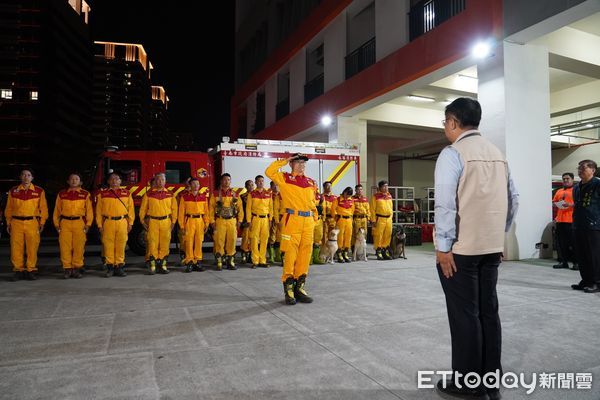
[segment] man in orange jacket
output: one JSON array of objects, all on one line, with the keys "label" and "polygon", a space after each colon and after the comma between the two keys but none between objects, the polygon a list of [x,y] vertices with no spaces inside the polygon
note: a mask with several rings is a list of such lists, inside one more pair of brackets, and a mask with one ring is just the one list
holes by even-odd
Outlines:
[{"label": "man in orange jacket", "polygon": [[91,195],[88,191],[81,189],[81,179],[80,175],[76,173],[71,173],[67,181],[69,188],[61,191],[57,196],[53,216],[53,222],[56,229],[59,234],[59,241],[61,261],[63,267],[65,279],[74,278],[81,278],[82,276],[80,271],[84,264],[84,252],[87,233],[93,222],[93,211],[91,199]]},{"label": "man in orange jacket", "polygon": [[[7,223],[7,230],[10,235],[11,253],[11,260],[15,274],[13,281],[24,279],[37,280],[37,254],[40,241],[40,235],[44,228],[45,223],[48,217],[48,209],[44,190],[32,184],[33,175],[31,170],[25,169],[20,173],[21,184],[10,189],[5,212],[5,216]],[[22,257],[26,250],[26,260]]]},{"label": "man in orange jacket", "polygon": [[574,173],[564,173],[562,176],[563,188],[557,190],[553,198],[553,205],[557,207],[556,224],[556,231],[558,246],[558,257],[559,263],[552,267],[556,269],[565,268],[569,268],[568,261],[571,260],[574,264],[574,269],[577,269],[577,264],[575,260],[574,247],[574,232],[572,227],[574,206],[573,195],[573,191]]},{"label": "man in orange jacket", "polygon": [[127,275],[124,270],[125,260],[125,249],[128,237],[128,233],[131,231],[135,218],[135,213],[133,200],[130,191],[120,187],[121,183],[121,179],[119,175],[115,173],[111,173],[108,178],[109,188],[100,192],[97,199],[96,210],[96,223],[100,232],[103,246],[103,252],[106,264],[106,277],[114,276],[123,277]]},{"label": "man in orange jacket", "polygon": [[171,234],[178,217],[177,201],[173,193],[166,189],[166,177],[164,173],[159,173],[155,175],[155,183],[156,187],[146,192],[142,200],[139,212],[140,221],[148,233],[147,238],[147,245],[149,248],[149,271],[152,276],[157,270],[163,274],[168,274],[167,261],[170,250]]},{"label": "man in orange jacket", "polygon": [[[265,171],[266,175],[278,185],[281,192],[283,204],[286,212],[281,223],[281,250],[284,254],[282,279],[286,304],[293,305],[297,302],[310,303],[314,300],[309,297],[305,289],[305,284],[312,252],[314,227],[318,217],[316,212],[315,195],[317,188],[314,180],[304,175],[305,163],[309,159],[305,155],[297,154],[285,160],[275,160]],[[292,173],[283,173],[278,170],[289,163]]]}]

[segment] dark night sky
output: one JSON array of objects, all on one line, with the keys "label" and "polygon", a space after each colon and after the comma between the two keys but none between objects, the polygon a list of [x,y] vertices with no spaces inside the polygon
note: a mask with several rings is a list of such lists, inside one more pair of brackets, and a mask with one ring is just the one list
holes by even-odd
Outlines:
[{"label": "dark night sky", "polygon": [[229,133],[229,103],[233,92],[234,80],[234,0],[223,0],[208,2],[200,2],[129,0],[99,0],[91,2],[90,24],[93,40],[138,43],[143,44],[154,67],[152,78],[152,84],[164,86],[170,99],[169,114],[171,132],[192,132],[201,149],[217,144],[220,138]]}]

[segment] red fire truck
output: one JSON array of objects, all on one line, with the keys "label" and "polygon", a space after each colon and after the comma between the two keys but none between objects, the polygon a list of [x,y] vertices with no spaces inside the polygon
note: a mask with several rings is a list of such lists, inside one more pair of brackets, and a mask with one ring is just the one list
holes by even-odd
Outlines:
[{"label": "red fire truck", "polygon": [[[218,185],[218,176],[227,171],[232,177],[232,186],[241,194],[244,190],[244,182],[264,172],[268,165],[276,158],[288,158],[291,154],[299,152],[305,153],[309,158],[306,169],[306,174],[316,180],[321,188],[324,181],[332,181],[334,193],[340,192],[347,186],[354,187],[359,181],[359,149],[357,145],[241,139],[231,144],[226,137],[216,149],[211,149],[207,152],[163,151],[121,151],[112,147],[102,153],[95,169],[91,187],[98,191],[106,182],[107,175],[112,172],[118,172],[122,178],[122,185],[131,192],[136,206],[136,222],[130,234],[128,243],[131,250],[140,255],[145,254],[145,243],[143,229],[137,217],[137,210],[154,174],[164,172],[166,176],[167,188],[177,194],[185,188],[185,180],[189,177],[199,178],[202,192],[215,190]],[[270,183],[265,175],[266,185]],[[208,239],[206,244],[212,245]]]}]

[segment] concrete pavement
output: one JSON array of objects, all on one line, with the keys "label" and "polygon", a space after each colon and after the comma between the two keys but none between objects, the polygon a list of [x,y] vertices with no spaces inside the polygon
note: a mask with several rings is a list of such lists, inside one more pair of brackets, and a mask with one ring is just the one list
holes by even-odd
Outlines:
[{"label": "concrete pavement", "polygon": [[[3,242],[0,255],[0,335],[0,399],[266,399],[439,399],[433,389],[416,389],[418,370],[447,370],[450,366],[450,338],[444,298],[434,265],[433,252],[407,246],[407,260],[357,262],[313,267],[306,286],[315,303],[284,306],[279,267],[252,270],[242,267],[236,271],[181,273],[180,267],[167,276],[147,276],[141,266],[141,257],[128,257],[132,265],[126,278],[102,278],[100,270],[90,270],[82,280],[63,280],[57,268],[59,261],[51,243],[42,250],[40,281],[9,283],[8,248]],[[570,290],[570,284],[578,282],[578,272],[553,269],[544,261],[536,263],[508,262],[502,264],[498,288],[503,329],[503,365],[506,372],[525,372],[529,382],[533,373],[593,373],[592,389],[537,389],[529,397],[522,388],[502,391],[505,399],[600,399],[600,296]],[[98,256],[91,256],[87,263],[98,267]],[[90,246],[91,255],[98,249]]]}]

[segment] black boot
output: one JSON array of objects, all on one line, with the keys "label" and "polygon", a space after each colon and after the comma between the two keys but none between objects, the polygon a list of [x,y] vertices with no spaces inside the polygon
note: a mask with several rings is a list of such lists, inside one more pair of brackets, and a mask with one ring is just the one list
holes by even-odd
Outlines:
[{"label": "black boot", "polygon": [[201,272],[205,270],[204,266],[203,265],[201,260],[199,261],[198,261],[194,264],[193,269],[199,272]]},{"label": "black boot", "polygon": [[389,248],[384,248],[382,251],[382,253],[384,260],[392,260],[391,254],[390,253]]},{"label": "black boot", "polygon": [[150,256],[148,262],[147,262],[149,274],[153,276],[156,272],[156,261],[154,257],[152,256]]},{"label": "black boot", "polygon": [[194,268],[194,264],[192,262],[188,262],[185,267],[184,272],[186,273],[190,273],[192,272]]},{"label": "black boot", "polygon": [[377,260],[384,260],[382,252],[382,249],[381,248],[377,248],[376,251]]},{"label": "black boot", "polygon": [[24,279],[24,272],[22,271],[15,271],[15,272],[12,278],[11,277],[11,281],[15,282]]},{"label": "black boot", "polygon": [[346,263],[350,263],[351,261],[348,253],[348,249],[345,249],[342,253],[343,258]]},{"label": "black boot", "polygon": [[301,275],[296,282],[294,290],[294,295],[297,301],[301,303],[312,303],[314,299],[310,298],[304,288],[305,285],[306,275]]},{"label": "black boot", "polygon": [[25,274],[26,279],[31,281],[39,279],[37,277],[37,271],[26,271]]},{"label": "black boot", "polygon": [[81,275],[80,269],[76,268],[75,268],[72,270],[71,277],[75,279],[79,279],[82,278],[82,273]]},{"label": "black boot", "polygon": [[283,283],[285,299],[285,303],[288,305],[295,305],[296,303],[295,294],[294,296],[295,288],[294,290],[295,283],[294,279],[290,277],[291,278],[287,278],[285,282]]},{"label": "black boot", "polygon": [[346,262],[345,261],[343,257],[343,251],[340,249],[338,249],[338,251],[336,253],[337,262],[342,263]]},{"label": "black boot", "polygon": [[106,266],[105,277],[109,278],[109,277],[113,276],[114,272],[114,268],[112,264],[107,264]]},{"label": "black boot", "polygon": [[127,275],[124,269],[124,264],[118,264],[117,266],[116,264],[114,271],[114,275],[118,277],[126,277]]},{"label": "black boot", "polygon": [[222,269],[222,258],[221,254],[217,253],[215,255],[216,269],[217,271],[221,271]]},{"label": "black boot", "polygon": [[228,269],[232,270],[236,270],[237,268],[235,264],[234,258],[235,256],[233,255],[231,256],[227,256],[227,261],[226,261]]}]

